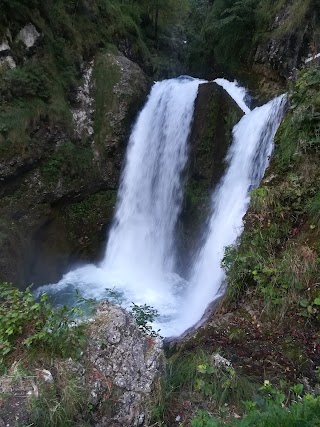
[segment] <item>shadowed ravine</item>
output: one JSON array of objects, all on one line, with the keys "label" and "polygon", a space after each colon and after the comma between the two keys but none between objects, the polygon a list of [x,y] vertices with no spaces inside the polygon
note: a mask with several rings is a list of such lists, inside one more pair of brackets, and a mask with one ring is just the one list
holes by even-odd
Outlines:
[{"label": "shadowed ravine", "polygon": [[220,295],[224,279],[224,272],[221,265],[225,247],[234,243],[242,230],[242,219],[246,212],[249,202],[249,192],[259,184],[267,167],[272,150],[274,137],[282,118],[285,101],[282,96],[252,111],[245,104],[245,90],[220,78],[216,82],[223,87],[246,114],[233,129],[233,143],[228,152],[226,173],[213,193],[211,215],[203,246],[198,254],[194,254],[189,262],[192,267],[188,277],[181,278],[176,272],[175,230],[182,203],[184,182],[183,175],[188,159],[188,139],[193,119],[194,107],[200,80],[185,77],[156,83],[133,129],[128,146],[126,161],[119,190],[115,217],[111,228],[104,258],[100,265],[87,265],[66,274],[58,284],[44,286],[39,290],[54,293],[58,301],[65,301],[77,288],[84,297],[102,299],[110,297],[110,289],[114,290],[125,307],[133,303],[151,305],[159,311],[160,315],[155,326],[163,336],[177,336],[200,320],[209,304]]}]

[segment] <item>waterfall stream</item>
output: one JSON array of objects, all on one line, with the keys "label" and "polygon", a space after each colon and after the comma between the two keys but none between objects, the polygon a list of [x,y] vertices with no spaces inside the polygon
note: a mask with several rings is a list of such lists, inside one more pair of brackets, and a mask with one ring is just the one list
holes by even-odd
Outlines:
[{"label": "waterfall stream", "polygon": [[[207,238],[194,264],[190,279],[190,286],[185,301],[185,308],[178,323],[183,326],[181,333],[199,321],[208,306],[208,298],[211,302],[221,295],[220,289],[224,282],[225,273],[221,265],[225,247],[235,243],[242,231],[243,225],[242,219],[246,212],[250,201],[249,192],[258,186],[268,166],[273,147],[273,140],[282,118],[285,103],[284,97],[280,96],[274,100],[246,114],[233,129],[233,143],[227,156],[228,168],[212,197],[212,214],[207,233]],[[192,310],[187,309],[192,306]]]},{"label": "waterfall stream", "polygon": [[161,314],[155,326],[163,336],[179,335],[200,320],[208,304],[218,296],[225,277],[221,264],[225,247],[234,243],[242,230],[242,220],[249,203],[249,192],[259,184],[267,166],[272,150],[274,137],[283,115],[283,97],[279,97],[263,106],[250,111],[245,102],[245,90],[223,79],[216,80],[233,98],[246,114],[233,129],[233,141],[227,157],[227,170],[212,197],[212,213],[204,245],[199,254],[194,256],[192,272],[189,278],[182,278],[176,273],[175,258],[175,229],[183,198],[183,174],[188,158],[188,139],[191,128],[198,87],[203,81],[186,77],[155,83],[146,104],[139,116],[131,134],[127,151],[126,161],[119,190],[115,216],[111,229],[104,259],[100,265],[87,265],[67,273],[59,283],[41,287],[38,292],[48,291],[65,303],[77,288],[84,298],[104,299],[115,295],[126,308],[132,303],[152,305]]}]

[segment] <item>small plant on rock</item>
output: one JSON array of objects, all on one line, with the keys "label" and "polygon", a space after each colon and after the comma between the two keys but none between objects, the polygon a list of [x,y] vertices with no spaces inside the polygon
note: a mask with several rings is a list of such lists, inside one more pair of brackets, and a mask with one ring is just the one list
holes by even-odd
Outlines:
[{"label": "small plant on rock", "polygon": [[143,305],[139,305],[132,302],[132,307],[131,311],[138,325],[140,330],[146,335],[153,337],[158,337],[160,330],[154,331],[151,324],[159,315],[157,310],[150,306],[145,304]]}]

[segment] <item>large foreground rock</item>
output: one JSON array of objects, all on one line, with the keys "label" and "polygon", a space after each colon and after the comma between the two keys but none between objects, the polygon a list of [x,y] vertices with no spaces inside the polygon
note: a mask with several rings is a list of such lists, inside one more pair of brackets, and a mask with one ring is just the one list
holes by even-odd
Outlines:
[{"label": "large foreground rock", "polygon": [[[88,369],[88,385],[90,389],[90,399],[96,410],[94,416],[96,427],[127,426],[139,426],[148,425],[151,397],[151,393],[154,389],[157,380],[163,371],[164,365],[161,339],[143,336],[131,316],[123,310],[106,302],[100,305],[95,322],[91,326],[89,343],[86,356]],[[114,403],[109,414],[104,412],[102,402],[104,396],[108,396]]]},{"label": "large foreground rock", "polygon": [[[78,389],[82,389],[82,394],[86,397],[73,417],[79,426],[90,425],[96,427],[136,427],[149,425],[152,399],[164,369],[164,358],[161,339],[143,335],[132,316],[126,311],[107,302],[102,302],[93,321],[89,327],[87,344],[82,361],[78,362],[71,360],[55,360],[52,366],[44,366],[45,369],[38,369],[31,373],[15,375],[16,363],[8,376],[0,377],[0,415],[0,426],[15,427],[32,424],[34,417],[34,411],[41,399],[47,399],[46,408],[54,409],[56,396],[65,395],[61,388],[69,389],[65,378],[76,380]],[[75,400],[72,405],[78,406]],[[38,420],[35,425],[40,425]]]}]

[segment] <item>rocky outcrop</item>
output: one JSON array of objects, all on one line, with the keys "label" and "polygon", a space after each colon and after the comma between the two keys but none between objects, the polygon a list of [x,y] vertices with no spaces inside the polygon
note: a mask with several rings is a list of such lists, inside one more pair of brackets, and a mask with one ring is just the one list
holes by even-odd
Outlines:
[{"label": "rocky outcrop", "polygon": [[266,42],[259,45],[255,53],[253,69],[259,74],[268,78],[272,81],[277,82],[284,78],[290,78],[294,74],[295,70],[301,68],[309,56],[318,53],[317,38],[316,33],[318,25],[318,17],[315,8],[311,5],[301,5],[299,12],[298,9],[298,3],[290,1],[286,1],[272,22],[264,38]]},{"label": "rocky outcrop", "polygon": [[[88,371],[88,385],[90,389],[90,400],[95,408],[93,417],[95,427],[114,426],[129,427],[144,426],[148,425],[150,413],[148,406],[151,402],[151,394],[156,385],[156,381],[164,371],[164,359],[161,339],[143,336],[132,317],[125,311],[104,301],[99,307],[96,320],[90,327],[90,338],[86,354],[87,359],[86,363]],[[104,413],[103,402],[107,396],[113,403],[109,413]]]},{"label": "rocky outcrop", "polygon": [[[78,397],[84,400],[82,407],[72,414],[79,426],[86,425],[97,427],[129,427],[148,426],[152,401],[152,393],[156,391],[159,378],[164,368],[164,358],[161,339],[143,335],[132,316],[127,311],[103,301],[99,306],[93,321],[89,325],[87,332],[88,341],[81,361],[55,359],[52,366],[47,366],[43,369],[36,369],[32,374],[26,375],[15,362],[8,375],[0,377],[0,392],[3,397],[0,402],[0,426],[16,427],[37,421],[35,425],[42,425],[35,411],[39,402],[46,401],[42,411],[50,410],[54,413],[56,404],[63,405],[63,401],[55,400],[60,393],[61,397],[71,389],[70,380],[79,393]],[[75,394],[71,394],[67,399],[72,397],[74,408],[78,407]]]},{"label": "rocky outcrop", "polygon": [[104,53],[97,56],[94,61],[83,65],[83,82],[76,92],[70,110],[66,112],[66,122],[70,114],[71,120],[68,125],[52,125],[42,104],[37,105],[39,112],[26,130],[26,138],[17,137],[16,141],[10,140],[4,131],[1,136],[0,167],[0,280],[10,281],[18,284],[55,282],[72,262],[96,259],[99,255],[105,239],[105,228],[112,217],[122,162],[130,127],[149,90],[149,84],[145,75],[138,66],[119,54]]},{"label": "rocky outcrop", "polygon": [[16,39],[17,42],[21,41],[25,46],[28,49],[34,46],[38,39],[39,39],[40,35],[39,33],[33,24],[29,23],[19,31],[19,32]]},{"label": "rocky outcrop", "polygon": [[16,67],[16,63],[12,55],[10,44],[12,42],[12,38],[11,33],[8,29],[7,32],[6,37],[1,40],[0,41],[0,70],[3,69],[8,68],[12,69]]},{"label": "rocky outcrop", "polygon": [[223,88],[212,82],[199,85],[199,90],[195,105],[194,119],[190,137],[191,151],[187,177],[184,206],[179,226],[181,251],[182,255],[181,263],[185,266],[184,257],[196,253],[196,245],[200,243],[197,238],[201,233],[201,228],[208,218],[210,210],[210,203],[212,192],[222,176],[225,168],[224,160],[229,146],[232,141],[232,129],[244,114],[238,106]]}]

